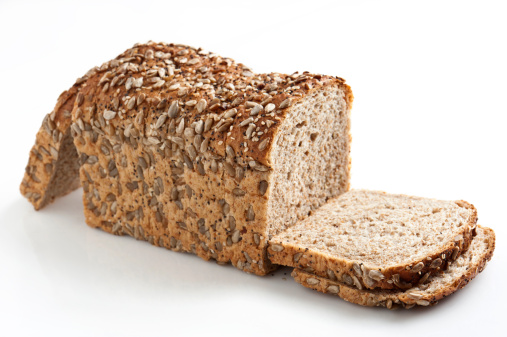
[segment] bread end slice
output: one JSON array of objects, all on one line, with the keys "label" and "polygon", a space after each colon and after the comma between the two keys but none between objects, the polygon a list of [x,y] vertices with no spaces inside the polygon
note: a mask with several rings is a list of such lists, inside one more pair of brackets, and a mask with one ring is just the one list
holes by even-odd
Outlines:
[{"label": "bread end slice", "polygon": [[365,306],[378,306],[390,309],[398,307],[411,308],[417,305],[422,306],[434,305],[440,300],[462,288],[485,268],[486,263],[491,259],[495,246],[495,235],[493,230],[489,228],[478,226],[476,235],[467,251],[461,255],[443,272],[429,277],[425,282],[405,291],[375,290],[360,290],[352,286],[320,277],[297,268],[293,271],[292,275],[297,282],[308,288],[338,296],[349,302]]},{"label": "bread end slice", "polygon": [[20,188],[20,193],[30,201],[36,210],[38,210],[51,203],[58,197],[68,194],[80,186],[79,175],[79,159],[71,132],[71,112],[83,80],[79,79],[69,90],[63,92],[59,97],[56,105],[52,112],[46,115],[36,137],[36,141],[31,150],[29,159]]}]

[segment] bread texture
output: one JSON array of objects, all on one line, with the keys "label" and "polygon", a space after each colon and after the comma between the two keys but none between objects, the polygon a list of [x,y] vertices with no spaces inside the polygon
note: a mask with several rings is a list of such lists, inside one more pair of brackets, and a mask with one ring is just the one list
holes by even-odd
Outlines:
[{"label": "bread texture", "polygon": [[299,269],[294,269],[292,275],[296,281],[306,287],[325,293],[336,295],[349,302],[365,306],[379,306],[391,309],[399,307],[410,308],[417,306],[427,306],[436,304],[440,300],[462,288],[484,269],[487,262],[491,259],[495,246],[495,235],[492,229],[478,226],[476,235],[472,241],[469,249],[450,264],[449,268],[440,273],[434,274],[418,285],[405,291],[395,290],[361,290],[344,283],[323,278]]},{"label": "bread texture", "polygon": [[[21,188],[22,193],[39,209],[56,197],[82,185],[86,224],[116,235],[129,235],[169,249],[194,253],[206,260],[215,259],[219,263],[231,263],[239,269],[261,275],[275,268],[268,259],[266,249],[268,240],[332,198],[349,189],[350,155],[350,113],[353,97],[350,89],[342,78],[308,74],[256,74],[244,65],[203,50],[182,45],[149,42],[134,46],[117,57],[90,71],[69,91],[65,112],[57,105],[55,112],[46,117],[34,147]],[[47,125],[75,142],[73,147],[59,137],[51,144]],[[41,170],[48,163],[55,167],[72,168],[64,172],[54,169],[41,176]],[[65,153],[62,144],[68,144],[70,149]],[[54,148],[44,152],[41,146]],[[59,122],[59,116],[65,116],[64,122]],[[67,112],[72,104],[71,117]]]},{"label": "bread texture", "polygon": [[477,219],[477,213],[473,205],[463,201],[444,201],[373,191],[353,190],[331,200],[325,205],[313,212],[312,216],[272,238],[268,249],[270,260],[274,263],[298,268],[321,277],[337,280],[361,289],[410,289],[422,279],[447,268],[449,263],[465,251],[472,239]]}]

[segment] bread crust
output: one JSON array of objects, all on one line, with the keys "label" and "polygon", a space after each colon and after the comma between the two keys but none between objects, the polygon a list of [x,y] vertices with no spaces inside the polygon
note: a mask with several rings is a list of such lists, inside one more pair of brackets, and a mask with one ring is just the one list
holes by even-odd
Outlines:
[{"label": "bread crust", "polygon": [[[297,268],[324,278],[332,277],[336,280],[348,279],[362,289],[407,289],[419,283],[421,279],[432,275],[448,268],[449,264],[467,250],[475,234],[477,219],[477,211],[473,205],[463,200],[455,201],[458,206],[469,209],[471,213],[466,224],[456,234],[455,239],[448,242],[437,250],[423,258],[392,266],[388,266],[377,269],[382,275],[382,279],[374,280],[368,276],[369,268],[360,261],[355,261],[343,258],[338,258],[334,256],[290,242],[285,242],[276,237],[269,241],[268,256],[272,263]],[[442,261],[435,269],[435,261]]]},{"label": "bread crust", "polygon": [[[72,116],[59,125],[73,140],[79,156],[79,176],[84,192],[85,218],[88,225],[118,235],[129,235],[172,250],[191,252],[206,260],[215,259],[219,263],[230,262],[240,269],[260,275],[266,274],[274,268],[266,256],[267,202],[270,190],[273,141],[291,110],[308,95],[328,87],[336,87],[343,91],[349,110],[353,99],[350,89],[341,78],[306,73],[289,75],[273,73],[256,75],[243,65],[226,58],[187,46],[149,42],[136,45],[112,60],[89,71],[66,95],[66,105],[72,105]],[[34,203],[34,192],[42,195],[44,190],[74,189],[77,185],[56,184],[55,178],[46,178],[41,186],[24,181],[22,191]],[[55,107],[56,121],[63,112]],[[65,163],[60,155],[54,164]],[[46,203],[34,204],[38,210]],[[32,195],[23,189],[29,186]]]},{"label": "bread crust", "polygon": [[[411,308],[416,305],[423,306],[433,305],[438,303],[438,301],[446,297],[467,285],[469,282],[485,268],[486,264],[492,257],[495,247],[495,236],[494,231],[486,227],[478,226],[478,230],[481,231],[480,235],[487,237],[487,248],[480,252],[480,257],[476,263],[469,266],[464,273],[462,273],[442,287],[429,294],[420,291],[419,288],[414,288],[403,291],[397,290],[360,290],[344,283],[330,280],[297,268],[291,274],[297,282],[306,287],[312,289],[325,293],[329,293],[340,297],[346,301],[364,306],[375,306],[386,307],[390,309],[398,307]],[[429,278],[426,284],[427,286],[439,278],[440,273],[434,275]]]}]

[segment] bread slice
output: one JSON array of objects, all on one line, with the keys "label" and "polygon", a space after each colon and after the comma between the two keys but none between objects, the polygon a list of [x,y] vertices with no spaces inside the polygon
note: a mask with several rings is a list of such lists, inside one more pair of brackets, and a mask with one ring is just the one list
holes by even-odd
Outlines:
[{"label": "bread slice", "polygon": [[298,268],[318,276],[340,281],[360,289],[408,289],[435,272],[445,269],[449,263],[466,250],[472,238],[478,215],[473,205],[463,201],[444,201],[371,191],[353,190],[329,201],[309,217],[271,239],[268,251],[270,259],[274,263]]},{"label": "bread slice", "polygon": [[[58,179],[67,175],[77,180],[77,166],[84,192],[83,199],[86,223],[115,235],[128,235],[171,250],[191,252],[205,259],[215,259],[219,263],[230,263],[244,271],[262,275],[273,269],[266,250],[268,239],[301,219],[333,197],[349,190],[350,150],[350,112],[353,98],[350,88],[342,78],[306,73],[282,74],[278,73],[256,74],[242,64],[198,48],[174,44],[148,42],[144,44],[137,44],[120,55],[89,72],[71,100],[72,115],[60,124],[50,115],[50,132],[55,126],[75,142],[74,154],[69,156],[59,153],[58,148],[43,152],[39,140],[34,148],[43,154],[31,157],[21,191],[38,209],[45,204],[38,201],[50,190],[69,190],[75,186],[67,184],[71,179]],[[63,166],[66,162],[72,170],[40,175],[46,163]]]},{"label": "bread slice", "polygon": [[292,275],[296,281],[306,287],[325,293],[336,295],[349,302],[365,306],[377,306],[386,307],[390,309],[398,306],[410,308],[416,305],[424,306],[433,305],[442,299],[462,288],[479,273],[485,268],[487,262],[491,259],[495,246],[495,235],[492,229],[478,226],[476,235],[472,241],[469,249],[457,258],[445,271],[431,276],[423,283],[405,291],[393,290],[361,290],[341,282],[334,281],[311,274],[300,269],[294,269]]},{"label": "bread slice", "polygon": [[77,94],[84,79],[78,79],[75,85],[60,95],[53,111],[46,115],[36,137],[35,143],[31,150],[29,159],[20,188],[21,193],[31,202],[36,210],[40,209],[51,202],[56,198],[71,192],[80,186],[78,171],[79,171],[78,155],[74,145],[70,130],[71,121],[71,113]]}]

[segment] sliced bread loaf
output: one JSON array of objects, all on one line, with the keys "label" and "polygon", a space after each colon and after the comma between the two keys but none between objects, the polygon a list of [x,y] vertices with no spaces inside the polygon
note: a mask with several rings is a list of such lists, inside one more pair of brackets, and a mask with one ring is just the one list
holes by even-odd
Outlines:
[{"label": "sliced bread loaf", "polygon": [[[86,223],[116,235],[129,235],[172,250],[191,252],[205,259],[213,258],[220,263],[231,263],[242,270],[262,275],[274,268],[267,258],[267,240],[331,199],[349,189],[350,144],[349,117],[353,97],[350,88],[342,78],[307,73],[290,75],[277,73],[256,74],[242,64],[210,52],[182,45],[149,42],[136,45],[115,58],[90,71],[68,100],[73,114],[61,113],[65,120],[59,121],[60,111],[50,115],[39,133],[47,138],[55,127],[69,139],[72,156],[57,147],[49,148],[38,137],[30,158],[21,191],[38,209],[44,205],[40,200],[51,191],[68,191],[76,187],[78,166],[84,193],[83,198]],[[47,164],[60,167],[67,165],[73,170],[65,171],[44,170]]]},{"label": "sliced bread loaf", "polygon": [[487,262],[491,259],[495,246],[495,235],[492,229],[478,226],[476,235],[472,241],[470,247],[451,264],[447,270],[431,276],[421,284],[405,291],[393,290],[361,290],[344,283],[323,278],[299,269],[294,269],[292,275],[298,283],[315,290],[336,295],[349,302],[366,306],[382,306],[390,309],[399,306],[410,308],[416,305],[425,306],[436,304],[440,299],[444,298],[462,288],[479,273],[483,270]]},{"label": "sliced bread loaf", "polygon": [[447,268],[447,264],[457,258],[468,246],[474,234],[477,218],[476,211],[472,204],[462,201],[445,201],[401,195],[395,195],[372,191],[354,190],[333,199],[317,210],[309,217],[271,239],[268,251],[270,259],[274,263],[298,268],[321,277],[341,281],[360,289],[408,289],[433,273]]}]

